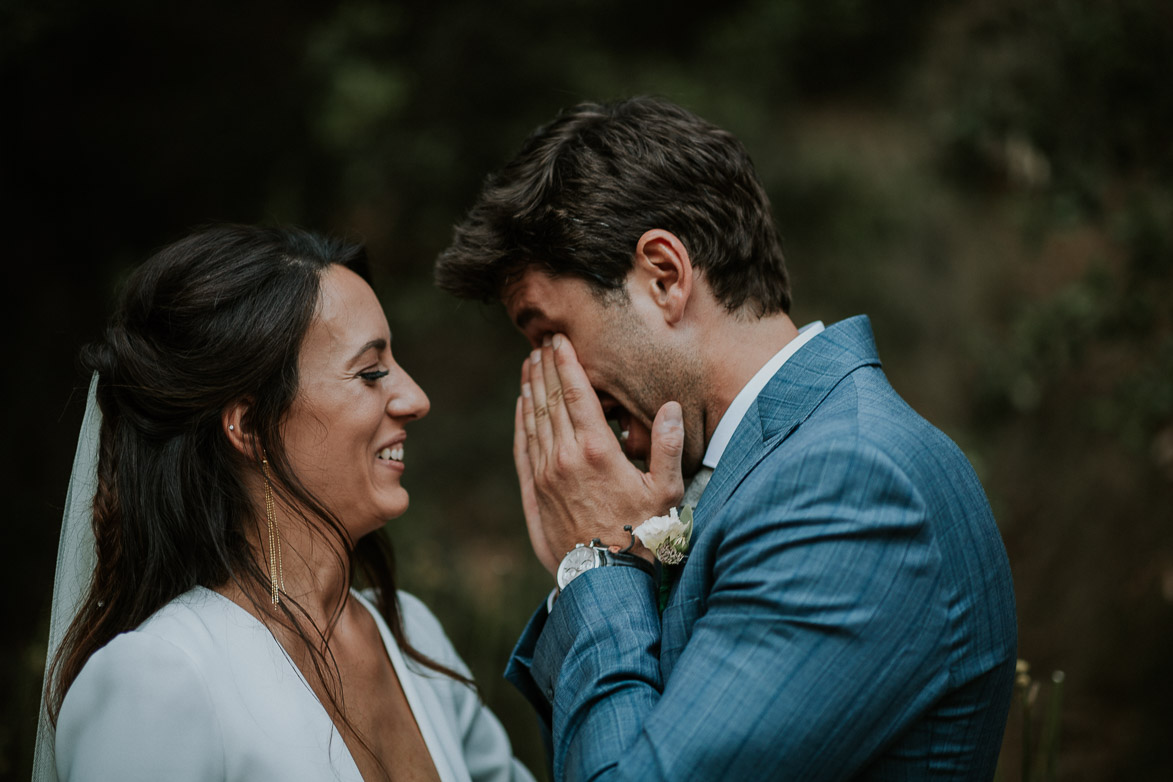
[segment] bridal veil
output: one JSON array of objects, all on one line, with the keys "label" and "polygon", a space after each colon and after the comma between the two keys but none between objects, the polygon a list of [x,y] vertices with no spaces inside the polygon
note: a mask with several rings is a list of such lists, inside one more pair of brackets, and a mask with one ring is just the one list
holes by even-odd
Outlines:
[{"label": "bridal veil", "polygon": [[[95,371],[90,382],[85,413],[82,423],[66,500],[59,545],[53,593],[45,672],[46,685],[51,663],[88,590],[95,565],[95,545],[92,524],[92,505],[97,485],[97,469],[101,415],[96,398],[98,375]],[[49,719],[46,690],[43,686],[32,777],[33,782],[57,782],[54,746],[54,729]]]}]

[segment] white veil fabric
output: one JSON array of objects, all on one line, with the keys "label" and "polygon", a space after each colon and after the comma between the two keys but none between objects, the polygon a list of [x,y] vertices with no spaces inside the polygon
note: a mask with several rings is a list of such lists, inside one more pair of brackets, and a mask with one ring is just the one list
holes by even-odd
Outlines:
[{"label": "white veil fabric", "polygon": [[[67,494],[59,544],[53,593],[45,673],[46,683],[50,665],[88,590],[96,562],[95,543],[92,525],[92,506],[97,486],[97,470],[101,416],[96,397],[98,375],[95,371],[92,377]],[[57,782],[54,743],[55,732],[48,716],[48,705],[43,686],[32,777],[33,782]]]}]

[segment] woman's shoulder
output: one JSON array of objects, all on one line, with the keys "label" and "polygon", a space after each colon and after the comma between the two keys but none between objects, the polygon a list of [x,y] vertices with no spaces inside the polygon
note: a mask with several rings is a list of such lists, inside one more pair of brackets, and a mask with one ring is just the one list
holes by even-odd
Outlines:
[{"label": "woman's shoulder", "polygon": [[187,607],[169,604],[135,630],[118,635],[90,657],[66,693],[58,718],[56,743],[58,768],[64,780],[73,777],[75,761],[86,763],[87,778],[100,778],[90,773],[116,750],[136,751],[141,764],[167,756],[167,765],[177,761],[190,762],[192,769],[222,769],[222,736],[207,683],[205,666],[200,661],[201,636]]},{"label": "woman's shoulder", "polygon": [[224,607],[218,603],[222,598],[206,589],[198,588],[175,598],[160,608],[136,628],[119,634],[92,655],[83,670],[91,666],[91,662],[109,666],[124,661],[133,664],[137,658],[144,656],[174,657],[193,665],[201,656],[201,651],[211,646],[216,646],[218,641],[212,628],[223,623]]},{"label": "woman's shoulder", "polygon": [[68,690],[62,704],[61,720],[67,723],[67,716],[76,711],[86,713],[113,694],[126,699],[128,706],[141,702],[135,695],[150,695],[153,701],[188,701],[192,706],[206,700],[207,689],[203,670],[196,657],[192,655],[192,647],[164,634],[135,631],[120,634],[91,655]]},{"label": "woman's shoulder", "polygon": [[397,599],[405,628],[410,628],[409,632],[446,637],[440,621],[421,599],[410,593],[402,590],[397,590]]},{"label": "woman's shoulder", "polygon": [[[269,629],[235,602],[213,591],[198,588],[172,600],[134,630],[119,635],[92,656],[65,696],[58,723],[57,754],[59,768],[95,770],[76,779],[140,779],[211,780],[265,778],[300,779],[330,778],[349,767],[345,744],[339,740],[328,715]],[[142,774],[126,774],[127,757]]]},{"label": "woman's shoulder", "polygon": [[225,666],[229,655],[238,655],[243,643],[258,632],[268,632],[254,618],[230,600],[208,589],[198,587],[166,603],[135,629],[119,634],[90,657],[67,694],[66,700],[76,691],[84,692],[89,684],[97,684],[100,690],[115,685],[122,687],[125,680],[142,680],[143,676],[155,672],[175,672],[169,681],[178,687],[175,693],[188,693],[189,698],[206,694],[209,684]]},{"label": "woman's shoulder", "polygon": [[235,652],[250,642],[265,644],[271,636],[269,631],[254,617],[227,597],[203,587],[197,587],[169,601],[135,629],[116,637],[107,647],[121,654],[142,646],[152,639],[157,643],[167,643],[179,649],[193,666],[200,668],[219,665],[227,653]]},{"label": "woman's shoulder", "polygon": [[[396,597],[405,635],[412,646],[432,659],[445,665],[463,671],[465,666],[447,636],[440,621],[421,599],[410,593],[402,590],[397,590]],[[373,614],[378,615],[376,607],[376,597],[371,590],[364,590],[360,594],[367,602]]]}]

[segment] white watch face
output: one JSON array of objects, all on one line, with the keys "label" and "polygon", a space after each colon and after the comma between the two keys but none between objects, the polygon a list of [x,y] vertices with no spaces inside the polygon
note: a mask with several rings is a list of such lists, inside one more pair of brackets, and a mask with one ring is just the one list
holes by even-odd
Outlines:
[{"label": "white watch face", "polygon": [[580,574],[596,566],[596,553],[593,548],[581,545],[568,552],[561,562],[557,572],[557,582],[560,589],[565,588],[567,584]]}]

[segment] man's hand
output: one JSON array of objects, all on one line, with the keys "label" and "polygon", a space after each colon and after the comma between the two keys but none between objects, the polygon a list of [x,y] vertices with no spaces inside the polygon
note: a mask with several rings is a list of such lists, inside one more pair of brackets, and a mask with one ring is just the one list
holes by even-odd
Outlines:
[{"label": "man's hand", "polygon": [[[658,410],[652,429],[652,441],[646,474],[628,462],[606,421],[603,410],[568,339],[557,334],[527,358],[522,368],[522,393],[515,420],[514,456],[521,486],[527,525],[535,552],[546,568],[553,573],[563,554],[577,543],[587,543],[597,536],[604,545],[626,546],[630,539],[622,529],[625,524],[635,526],[677,504],[684,492],[680,463],[684,438],[680,404],[670,401]],[[651,560],[653,554],[638,543],[632,552]]]},{"label": "man's hand", "polygon": [[539,560],[551,575],[555,575],[562,555],[554,552],[550,548],[541,525],[541,515],[534,487],[533,471],[530,464],[526,431],[523,414],[523,396],[518,396],[515,414],[515,432],[513,453],[520,484],[523,506],[523,510],[532,547]]}]

